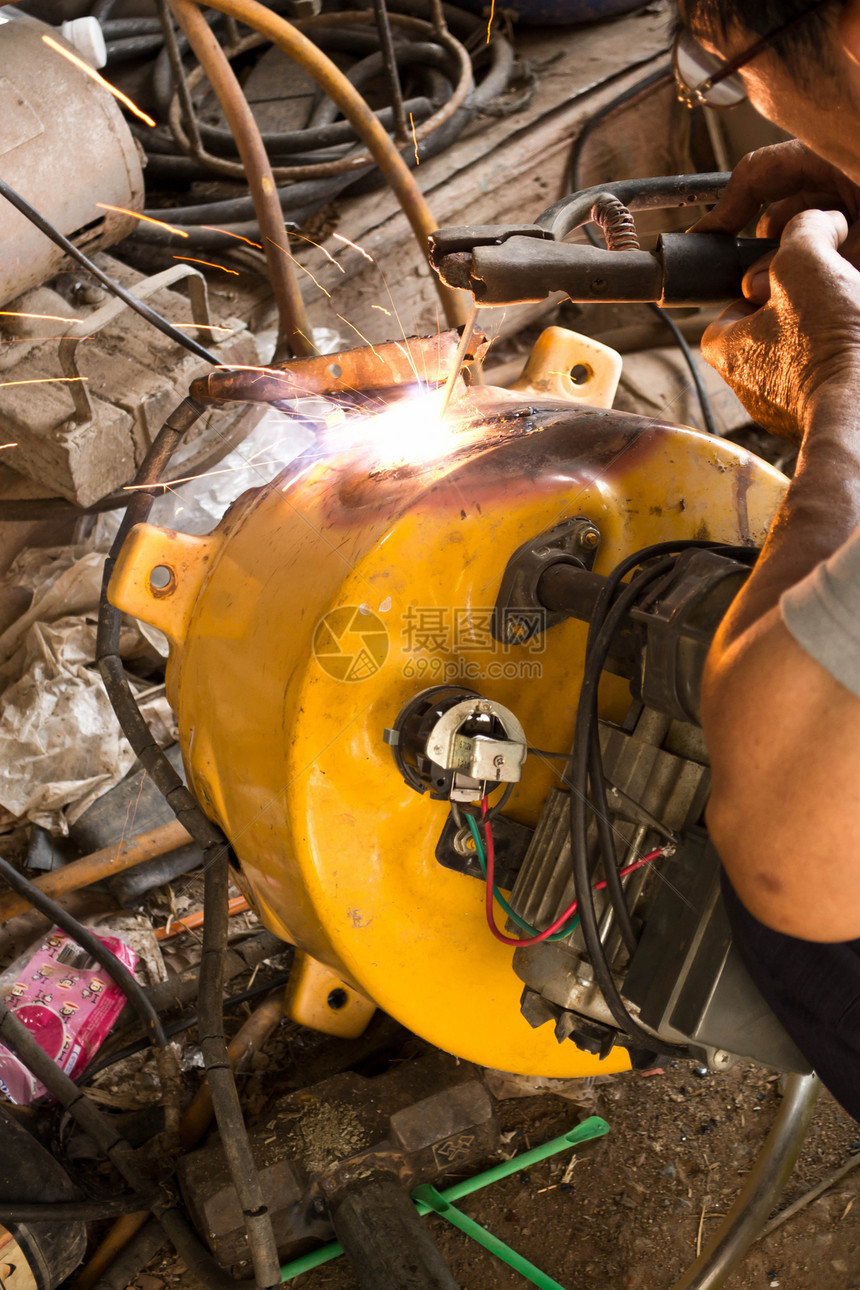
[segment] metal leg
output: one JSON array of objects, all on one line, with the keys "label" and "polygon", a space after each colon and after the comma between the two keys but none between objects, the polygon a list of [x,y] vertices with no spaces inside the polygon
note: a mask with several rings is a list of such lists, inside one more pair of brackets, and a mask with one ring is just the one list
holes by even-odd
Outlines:
[{"label": "metal leg", "polygon": [[792,1171],[807,1133],[812,1113],[821,1085],[816,1075],[792,1075],[787,1078],[784,1097],[775,1123],[749,1176],[717,1233],[697,1260],[674,1286],[672,1290],[716,1290],[724,1284],[759,1234]]},{"label": "metal leg", "polygon": [[374,0],[374,9],[383,58],[389,82],[396,137],[400,143],[407,140],[406,118],[392,32],[385,0]]}]

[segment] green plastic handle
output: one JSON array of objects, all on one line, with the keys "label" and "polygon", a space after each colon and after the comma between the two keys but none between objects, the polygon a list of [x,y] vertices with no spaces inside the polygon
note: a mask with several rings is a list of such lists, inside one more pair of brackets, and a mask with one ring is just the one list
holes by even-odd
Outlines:
[{"label": "green plastic handle", "polygon": [[[555,1154],[606,1135],[610,1130],[608,1123],[599,1117],[590,1117],[573,1129],[541,1146],[536,1147],[488,1169],[475,1177],[453,1185],[440,1193],[433,1188],[428,1189],[444,1204],[458,1200],[510,1175],[528,1168]],[[535,1283],[553,1290],[564,1290],[558,1284],[458,1210],[452,1210],[457,1217],[456,1225],[466,1232],[466,1224],[472,1225],[480,1236],[470,1227],[467,1233]],[[338,1241],[333,1241],[310,1253],[293,1260],[281,1268],[282,1282],[293,1279],[342,1254],[343,1248]],[[423,1198],[424,1187],[413,1193],[417,1211],[422,1216],[430,1212],[439,1212]],[[536,1281],[524,1267],[528,1268],[544,1280]],[[508,1256],[518,1259],[523,1266],[513,1263]],[[498,1248],[489,1245],[488,1241],[495,1242]],[[444,1217],[454,1221],[447,1212]]]}]

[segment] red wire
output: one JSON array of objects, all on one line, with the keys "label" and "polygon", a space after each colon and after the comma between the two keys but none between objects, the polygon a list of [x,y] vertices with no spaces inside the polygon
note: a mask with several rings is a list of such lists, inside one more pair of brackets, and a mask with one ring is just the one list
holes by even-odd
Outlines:
[{"label": "red wire", "polygon": [[[576,900],[546,929],[533,937],[520,939],[509,937],[499,930],[496,924],[493,899],[495,854],[491,823],[487,819],[488,800],[486,796],[482,800],[482,814],[486,843],[487,880],[486,885],[486,914],[488,925],[493,935],[503,944],[517,948],[530,946],[543,941],[560,929],[576,913],[577,904]],[[659,847],[619,870],[619,876],[624,877],[647,864],[652,862],[664,853]],[[594,885],[594,890],[598,891],[607,887],[604,879]]]}]

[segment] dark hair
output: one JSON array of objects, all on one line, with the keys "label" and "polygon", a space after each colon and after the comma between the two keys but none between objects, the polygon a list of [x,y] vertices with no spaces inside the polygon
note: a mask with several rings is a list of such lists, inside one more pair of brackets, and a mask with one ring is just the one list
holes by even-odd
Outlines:
[{"label": "dark hair", "polygon": [[[763,37],[798,15],[810,12],[811,0],[688,0],[686,7],[687,22],[696,33],[713,36],[717,40],[724,39],[734,27],[749,33],[751,39]],[[835,71],[835,60],[831,53],[831,33],[840,8],[846,0],[833,0],[773,43],[773,49],[803,82],[812,82],[816,70]]]}]

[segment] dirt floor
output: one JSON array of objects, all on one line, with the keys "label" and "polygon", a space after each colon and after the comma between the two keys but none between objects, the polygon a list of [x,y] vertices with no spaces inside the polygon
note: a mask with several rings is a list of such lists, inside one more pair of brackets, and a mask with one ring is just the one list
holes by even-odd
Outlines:
[{"label": "dirt floor", "polygon": [[[591,1113],[604,1117],[611,1133],[575,1157],[566,1152],[505,1180],[460,1203],[462,1209],[570,1290],[670,1290],[715,1230],[749,1171],[773,1122],[780,1100],[778,1077],[746,1063],[724,1075],[709,1075],[686,1063],[672,1063],[655,1072],[614,1076],[583,1089],[577,1103],[549,1094],[499,1102],[497,1110],[507,1151],[519,1153],[559,1135]],[[739,1270],[726,1282],[728,1290],[860,1290],[860,1167],[752,1247]],[[804,1195],[856,1153],[860,1163],[860,1128],[823,1092],[800,1160],[780,1202],[780,1210]],[[461,1290],[519,1290],[525,1280],[439,1218],[426,1219]],[[261,1112],[277,1087],[298,1086],[304,1034],[284,1026],[273,1042],[268,1063],[259,1062],[242,1087],[245,1104]],[[359,1283],[343,1257],[292,1281],[297,1290],[355,1290]],[[135,1283],[136,1290],[183,1290],[193,1284],[176,1256],[164,1254]]]}]

